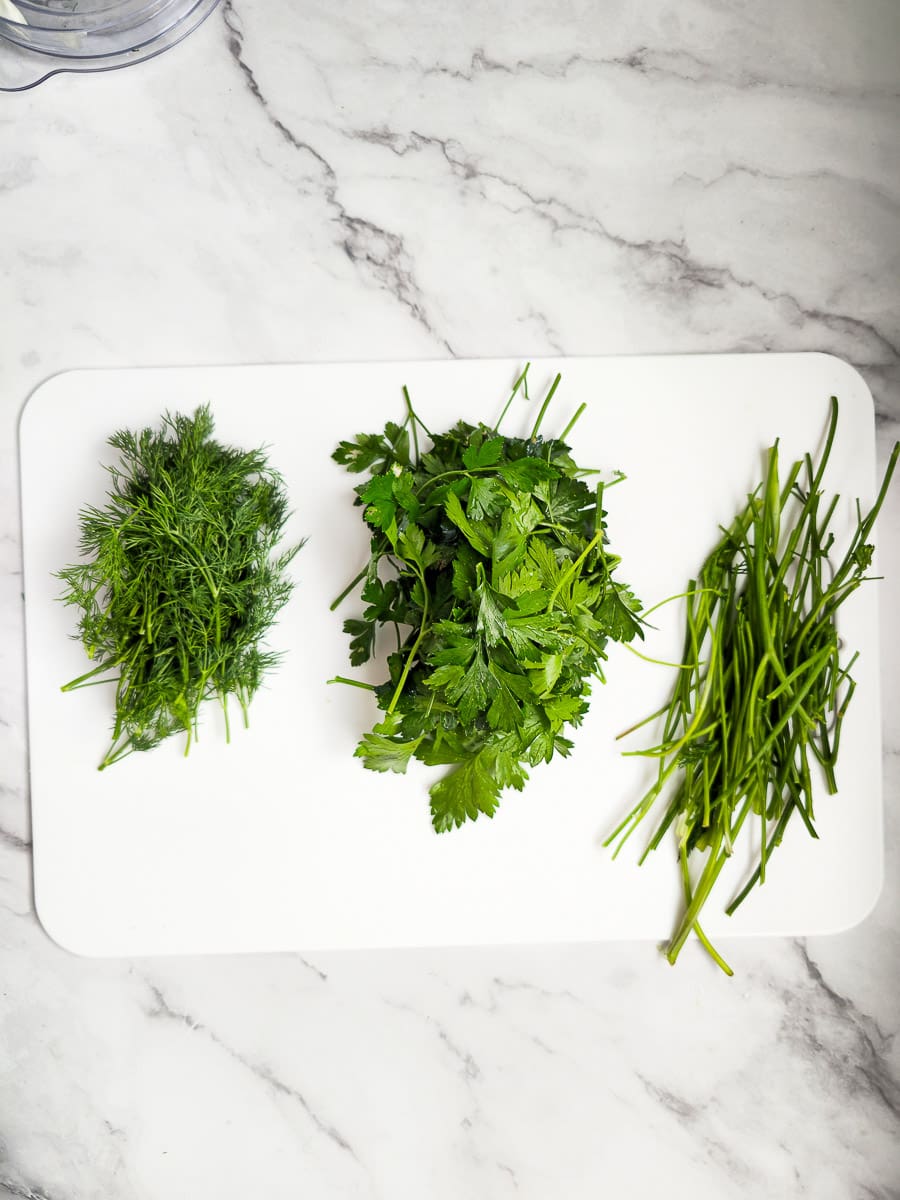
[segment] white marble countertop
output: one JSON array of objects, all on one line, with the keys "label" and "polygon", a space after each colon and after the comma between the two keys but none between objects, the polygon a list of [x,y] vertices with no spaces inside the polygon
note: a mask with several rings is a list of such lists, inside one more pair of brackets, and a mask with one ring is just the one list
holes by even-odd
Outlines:
[{"label": "white marble countertop", "polygon": [[693,952],[672,971],[648,944],[208,959],[101,961],[73,958],[46,938],[32,911],[15,423],[26,396],[49,374],[74,366],[820,349],[856,364],[876,396],[881,462],[900,427],[900,9],[894,0],[645,3],[523,0],[521,4],[350,3],[226,0],[206,25],[172,53],[125,72],[53,79],[32,92],[0,98],[0,405],[0,1196],[34,1200],[275,1200],[643,1197],[877,1199],[900,1196],[900,841],[898,756],[900,488],[880,521],[887,882],[877,909],[860,928],[833,938],[736,942],[731,982]]}]

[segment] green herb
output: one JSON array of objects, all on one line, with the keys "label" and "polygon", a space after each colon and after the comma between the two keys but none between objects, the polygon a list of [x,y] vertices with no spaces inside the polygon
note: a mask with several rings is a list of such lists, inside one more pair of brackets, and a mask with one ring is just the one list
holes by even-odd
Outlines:
[{"label": "green herb", "polygon": [[[520,389],[527,399],[527,368],[516,384],[496,426],[460,422],[444,434],[431,434],[414,411],[404,388],[408,413],[404,424],[388,423],[382,434],[364,434],[340,444],[333,457],[353,472],[371,474],[355,491],[372,538],[369,564],[332,607],[362,581],[363,616],[346,621],[353,666],[373,658],[380,630],[393,630],[393,648],[387,656],[388,681],[373,689],[384,715],[355,751],[369,770],[404,772],[411,758],[452,769],[430,789],[432,821],[438,833],[495,811],[503,788],[522,789],[531,767],[573,748],[565,730],[579,725],[588,709],[592,678],[601,679],[608,640],[627,641],[641,634],[635,596],[612,576],[619,561],[606,547],[602,484],[592,489],[571,456],[564,440],[583,410],[583,404],[559,438],[544,439],[539,431],[560,377],[548,392],[528,438],[501,436],[497,427]],[[419,453],[419,430],[432,440],[429,451]]]},{"label": "green herb", "polygon": [[[900,444],[895,445],[875,504],[864,517],[856,504],[856,527],[841,561],[830,561],[836,535],[829,529],[840,497],[825,498],[821,485],[837,428],[838,402],[832,397],[826,440],[817,465],[809,455],[791,466],[785,479],[779,477],[778,443],[769,449],[766,477],[722,537],[686,591],[687,615],[682,667],[668,704],[633,729],[665,713],[662,740],[656,747],[634,753],[659,758],[657,781],[606,842],[619,839],[616,852],[653,807],[670,780],[675,783],[673,794],[640,862],[660,843],[669,828],[674,826],[685,898],[685,911],[666,952],[673,965],[692,930],[726,973],[732,973],[705,936],[698,920],[745,821],[758,822],[761,844],[758,865],[725,910],[731,915],[766,875],[767,866],[794,815],[814,838],[813,775],[819,770],[829,795],[837,792],[836,771],[842,722],[855,687],[850,672],[857,655],[842,663],[836,620],[841,604],[866,580],[874,549],[869,539],[896,466]],[[695,883],[689,869],[692,852],[706,857]]]},{"label": "green herb", "polygon": [[108,468],[113,483],[104,508],[87,507],[80,515],[82,561],[58,573],[67,586],[62,601],[81,610],[77,634],[96,667],[63,687],[66,691],[97,683],[115,681],[115,716],[111,745],[100,765],[101,770],[134,751],[150,749],[174,732],[186,733],[186,754],[197,731],[199,710],[205,700],[216,697],[224,710],[228,737],[228,697],[236,696],[246,725],[248,706],[266,671],[275,665],[279,656],[261,649],[260,642],[292,590],[284,570],[300,546],[272,558],[288,514],[283,484],[261,450],[245,452],[212,441],[213,420],[206,405],[192,416],[165,416],[161,431],[118,432],[108,441],[121,455],[121,465]]}]

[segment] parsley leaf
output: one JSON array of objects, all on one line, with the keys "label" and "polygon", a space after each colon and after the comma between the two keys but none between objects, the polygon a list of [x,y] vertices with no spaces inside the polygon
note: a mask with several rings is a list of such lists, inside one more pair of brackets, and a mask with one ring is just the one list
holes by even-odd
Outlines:
[{"label": "parsley leaf", "polygon": [[445,506],[447,516],[464,535],[475,550],[482,555],[488,555],[490,551],[490,544],[486,539],[483,532],[470,522],[464,511],[460,499],[452,490],[447,496]]},{"label": "parsley leaf", "polygon": [[625,642],[631,641],[635,636],[642,636],[641,623],[636,614],[640,611],[640,603],[627,588],[613,586],[605,594],[598,607],[596,615],[598,620],[612,639]]},{"label": "parsley leaf", "polygon": [[470,470],[493,466],[499,462],[502,456],[504,448],[504,439],[498,436],[489,439],[479,445],[474,440],[462,454],[463,465]]},{"label": "parsley leaf", "polygon": [[522,458],[517,460],[503,463],[498,466],[498,473],[505,482],[518,490],[529,492],[534,491],[541,482],[558,477],[558,472],[550,463],[538,458]]},{"label": "parsley leaf", "polygon": [[474,820],[481,814],[492,818],[499,802],[501,786],[494,774],[492,756],[481,751],[451,771],[430,789],[432,821],[436,832],[445,832],[461,825],[467,820]]},{"label": "parsley leaf", "polygon": [[417,749],[422,739],[406,740],[400,731],[401,721],[397,713],[390,715],[383,721],[374,726],[372,731],[364,735],[355,751],[355,756],[362,758],[366,768],[382,772],[389,771],[400,773],[405,773],[411,758]]},{"label": "parsley leaf", "polygon": [[350,650],[350,657],[351,665],[356,666],[362,665],[370,659],[374,650],[376,628],[375,624],[367,620],[351,619],[344,620],[343,628],[345,633],[351,635]]}]

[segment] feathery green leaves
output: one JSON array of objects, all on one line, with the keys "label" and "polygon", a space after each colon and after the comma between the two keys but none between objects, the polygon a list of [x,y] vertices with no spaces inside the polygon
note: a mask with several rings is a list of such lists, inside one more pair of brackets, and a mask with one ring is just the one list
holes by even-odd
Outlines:
[{"label": "feathery green leaves", "polygon": [[201,406],[192,417],[166,415],[159,430],[119,431],[108,442],[120,454],[120,464],[108,468],[112,482],[104,508],[87,507],[80,513],[81,561],[57,573],[67,587],[61,599],[79,610],[78,635],[95,668],[64,686],[65,691],[100,682],[115,682],[115,714],[111,744],[100,765],[101,770],[134,751],[148,750],[173,733],[185,733],[187,753],[198,726],[199,709],[207,699],[218,698],[228,723],[227,698],[236,697],[246,724],[248,704],[279,656],[263,649],[260,642],[291,593],[286,567],[301,546],[274,555],[288,514],[283,481],[268,465],[263,450],[247,451],[226,447],[213,440],[213,420],[208,406]]}]

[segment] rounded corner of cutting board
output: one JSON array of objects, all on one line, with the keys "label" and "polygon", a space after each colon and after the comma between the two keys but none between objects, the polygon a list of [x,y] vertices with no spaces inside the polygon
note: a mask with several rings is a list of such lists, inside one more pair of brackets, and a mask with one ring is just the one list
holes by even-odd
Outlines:
[{"label": "rounded corner of cutting board", "polygon": [[876,869],[869,875],[867,892],[861,890],[853,896],[854,905],[841,913],[840,919],[818,931],[810,932],[809,936],[835,936],[851,932],[866,922],[872,915],[882,896],[885,880],[883,843]]},{"label": "rounded corner of cutting board", "polygon": [[18,430],[20,445],[27,433],[31,422],[40,419],[43,406],[48,403],[52,404],[56,403],[56,393],[60,388],[65,389],[71,377],[87,373],[87,369],[71,368],[54,373],[36,385],[27,396],[20,411],[18,423]]},{"label": "rounded corner of cutting board", "polygon": [[853,365],[842,358],[830,353],[822,351],[816,351],[804,356],[821,362],[835,382],[835,391],[841,375],[846,376],[848,387],[852,390],[852,394],[867,405],[874,418],[874,400],[867,382],[859,370]]},{"label": "rounded corner of cutting board", "polygon": [[[35,913],[44,932],[56,946],[75,956],[88,958],[101,957],[101,952],[90,938],[86,942],[83,937],[83,930],[77,921],[73,921],[71,911],[60,910],[54,903],[49,902],[40,885],[39,871],[35,869],[34,898]],[[62,897],[59,893],[57,900]]]}]

